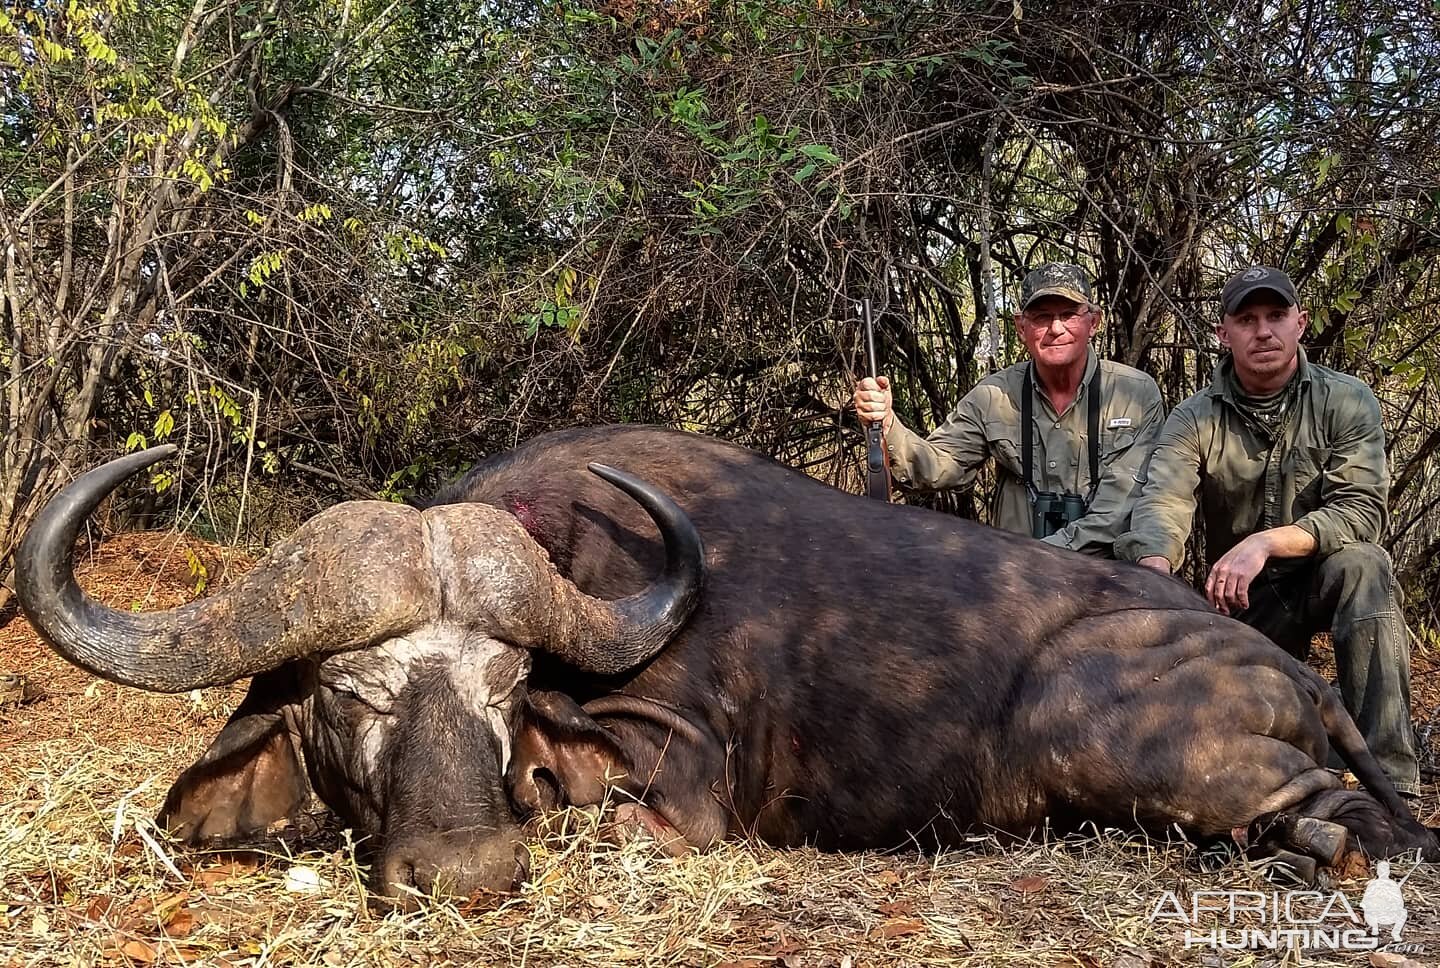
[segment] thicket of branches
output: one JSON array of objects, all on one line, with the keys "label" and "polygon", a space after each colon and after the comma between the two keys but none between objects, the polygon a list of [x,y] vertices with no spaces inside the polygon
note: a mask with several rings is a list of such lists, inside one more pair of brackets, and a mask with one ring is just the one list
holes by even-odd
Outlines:
[{"label": "thicket of branches", "polygon": [[[465,0],[0,0],[0,202],[5,438],[0,460],[0,573],[37,505],[92,460],[160,439],[183,439],[187,460],[139,502],[230,539],[264,541],[334,496],[426,490],[475,459],[550,428],[604,421],[658,421],[752,444],[842,486],[854,486],[859,435],[845,407],[861,357],[855,303],[864,294],[881,304],[882,354],[911,425],[933,427],[976,379],[1018,357],[1009,320],[1020,275],[1044,258],[1076,260],[1093,270],[1107,315],[1102,350],[1155,374],[1172,405],[1206,382],[1216,357],[1214,292],[1230,269],[1257,260],[1290,269],[1312,311],[1311,358],[1363,375],[1381,394],[1392,448],[1392,545],[1422,619],[1434,625],[1440,594],[1440,360],[1436,360],[1440,179],[1431,145],[1440,95],[1440,40],[1433,8],[1399,15],[1378,0],[1327,5],[1136,0],[1111,4],[564,1],[543,5]],[[942,501],[967,514],[979,502]]]}]

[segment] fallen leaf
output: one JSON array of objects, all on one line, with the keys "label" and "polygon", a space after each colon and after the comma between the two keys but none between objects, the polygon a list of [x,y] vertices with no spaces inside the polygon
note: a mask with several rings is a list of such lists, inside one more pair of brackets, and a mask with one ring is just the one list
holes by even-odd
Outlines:
[{"label": "fallen leaf", "polygon": [[1390,952],[1371,952],[1368,957],[1369,963],[1373,968],[1421,968],[1420,963],[1411,959],[1405,954]]},{"label": "fallen leaf", "polygon": [[1048,879],[1042,876],[1029,876],[1015,880],[1009,885],[1012,890],[1024,894],[1033,894],[1044,890],[1048,885]]},{"label": "fallen leaf", "polygon": [[86,920],[97,923],[107,920],[119,903],[114,897],[106,895],[96,895],[89,903],[84,914]]},{"label": "fallen leaf", "polygon": [[900,875],[892,869],[885,869],[878,874],[875,879],[878,884],[882,886],[895,886],[901,883]]},{"label": "fallen leaf", "polygon": [[124,943],[120,949],[121,954],[139,963],[148,964],[154,963],[157,958],[156,949],[144,941],[137,939],[133,939]]},{"label": "fallen leaf", "polygon": [[888,921],[880,927],[879,932],[880,936],[888,939],[910,935],[924,931],[924,923],[918,919],[906,918]]},{"label": "fallen leaf", "polygon": [[1110,968],[1151,968],[1153,961],[1148,954],[1143,955],[1132,953],[1121,953],[1112,964]]},{"label": "fallen leaf", "polygon": [[215,968],[239,968],[240,963],[252,960],[248,957],[238,953],[234,953],[212,957],[208,962]]},{"label": "fallen leaf", "polygon": [[1371,871],[1369,863],[1361,852],[1357,850],[1347,851],[1340,862],[1332,871],[1333,876],[1339,880],[1368,880],[1371,876]]},{"label": "fallen leaf", "polygon": [[771,958],[782,958],[787,955],[803,951],[804,945],[801,941],[789,938],[782,935],[781,941],[772,948],[769,954]]},{"label": "fallen leaf", "polygon": [[175,892],[158,896],[151,895],[140,898],[127,909],[120,926],[127,931],[140,931],[151,928],[158,924],[164,925],[178,909],[186,904],[190,896],[188,892]]},{"label": "fallen leaf", "polygon": [[894,918],[907,916],[913,913],[915,902],[909,899],[903,899],[879,905],[878,911],[886,916]]},{"label": "fallen leaf", "polygon": [[175,911],[166,922],[163,929],[165,934],[171,938],[184,938],[193,932],[196,921],[195,917],[188,907],[182,906]]},{"label": "fallen leaf", "polygon": [[37,898],[45,903],[61,903],[64,897],[70,890],[69,880],[65,875],[58,873],[38,873],[28,877],[34,888]]},{"label": "fallen leaf", "polygon": [[234,861],[230,861],[213,867],[196,871],[194,875],[194,882],[203,887],[212,887],[229,880],[254,873],[257,869],[255,865],[249,865]]}]

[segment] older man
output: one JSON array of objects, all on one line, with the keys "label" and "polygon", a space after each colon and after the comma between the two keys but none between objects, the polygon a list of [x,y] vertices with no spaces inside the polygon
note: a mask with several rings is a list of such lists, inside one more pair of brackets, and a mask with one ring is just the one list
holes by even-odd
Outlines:
[{"label": "older man", "polygon": [[1315,631],[1332,630],[1341,694],[1376,756],[1403,795],[1418,794],[1418,770],[1409,715],[1409,651],[1399,592],[1388,553],[1378,544],[1387,522],[1388,474],[1379,402],[1368,386],[1354,377],[1308,362],[1299,342],[1309,323],[1290,277],[1276,268],[1255,265],[1233,275],[1223,288],[1218,336],[1229,353],[1217,366],[1210,386],[1178,406],[1166,422],[1128,532],[1115,544],[1118,555],[1168,573],[1180,567],[1199,494],[1209,568],[1204,591],[1218,610],[1248,623],[1303,660]]},{"label": "older man", "polygon": [[939,428],[923,439],[896,419],[888,377],[860,380],[853,401],[861,420],[882,422],[894,480],[918,489],[969,488],[987,459],[994,459],[998,484],[992,520],[997,527],[1036,537],[1054,545],[1098,556],[1112,557],[1114,538],[1126,528],[1144,462],[1165,416],[1159,389],[1150,377],[1128,366],[1100,359],[1090,345],[1102,316],[1092,299],[1089,279],[1079,266],[1051,262],[1029,273],[1022,282],[1021,307],[1013,321],[1030,358],[979,381]]}]

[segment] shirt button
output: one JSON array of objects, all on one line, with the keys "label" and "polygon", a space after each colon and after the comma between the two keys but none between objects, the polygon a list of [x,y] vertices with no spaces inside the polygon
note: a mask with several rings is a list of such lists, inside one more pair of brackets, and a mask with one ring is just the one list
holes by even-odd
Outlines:
[{"label": "shirt button", "polygon": [[1048,466],[1052,469],[1056,467],[1056,462],[1054,461],[1049,461]]}]

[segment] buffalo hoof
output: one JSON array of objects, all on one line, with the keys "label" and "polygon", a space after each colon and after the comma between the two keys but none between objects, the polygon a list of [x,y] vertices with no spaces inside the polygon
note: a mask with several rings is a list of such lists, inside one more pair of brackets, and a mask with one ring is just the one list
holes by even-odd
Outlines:
[{"label": "buffalo hoof", "polygon": [[1312,817],[1301,817],[1295,822],[1286,839],[1288,846],[1299,852],[1313,858],[1324,867],[1335,867],[1340,864],[1349,846],[1349,831],[1343,825]]},{"label": "buffalo hoof", "polygon": [[1264,860],[1265,876],[1271,881],[1283,884],[1294,884],[1305,887],[1313,886],[1316,882],[1318,870],[1316,858],[1284,850],[1277,850]]}]

